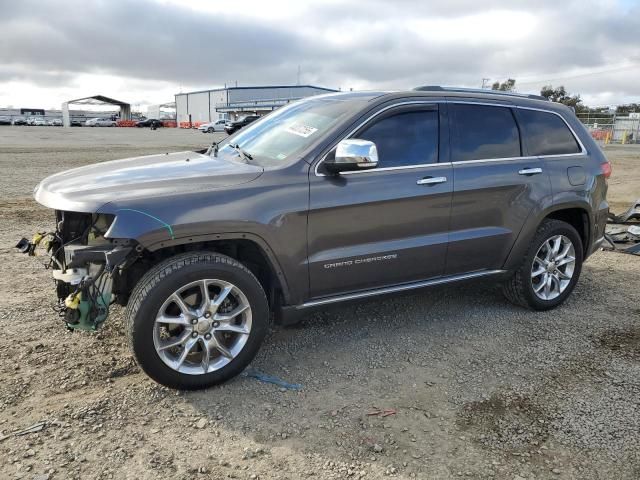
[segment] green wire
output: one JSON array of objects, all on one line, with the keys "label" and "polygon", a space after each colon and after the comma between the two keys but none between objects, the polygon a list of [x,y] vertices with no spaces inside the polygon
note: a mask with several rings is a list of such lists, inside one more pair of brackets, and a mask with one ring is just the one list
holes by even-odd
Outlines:
[{"label": "green wire", "polygon": [[159,222],[160,223],[168,230],[172,240],[176,239],[175,238],[173,230],[171,226],[171,225],[152,215],[143,211],[138,210],[134,209],[127,208],[123,209],[116,210],[116,213],[122,211],[129,211],[141,214],[153,219]]}]

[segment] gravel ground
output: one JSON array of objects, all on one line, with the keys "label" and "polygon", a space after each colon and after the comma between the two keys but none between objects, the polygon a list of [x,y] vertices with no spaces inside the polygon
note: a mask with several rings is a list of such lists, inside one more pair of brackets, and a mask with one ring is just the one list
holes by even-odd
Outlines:
[{"label": "gravel ground", "polygon": [[[252,368],[304,386],[300,391],[288,390],[244,375],[209,391],[187,393],[171,391],[152,382],[134,364],[123,335],[123,311],[118,306],[102,331],[92,334],[66,331],[50,307],[54,294],[50,277],[36,259],[17,255],[11,247],[20,236],[51,227],[51,213],[35,204],[29,194],[40,178],[63,169],[99,161],[158,152],[200,148],[213,137],[193,131],[176,130],[19,128],[0,129],[0,258],[6,270],[0,278],[0,477],[34,479],[114,478],[146,479],[451,478],[539,479],[543,478],[638,479],[640,470],[640,258],[605,252],[596,253],[585,265],[580,283],[566,304],[552,312],[532,313],[505,303],[496,285],[478,283],[439,288],[316,312],[291,329],[273,328]],[[640,195],[640,148],[617,147],[606,150],[615,168],[610,193],[623,207]]]}]

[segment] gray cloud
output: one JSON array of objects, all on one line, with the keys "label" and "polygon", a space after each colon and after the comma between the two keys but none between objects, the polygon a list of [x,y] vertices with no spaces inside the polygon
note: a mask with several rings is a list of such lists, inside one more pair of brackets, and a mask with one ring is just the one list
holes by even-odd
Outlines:
[{"label": "gray cloud", "polygon": [[[155,80],[190,86],[212,86],[235,80],[243,84],[293,83],[298,64],[302,66],[304,81],[332,87],[358,85],[380,88],[405,88],[423,84],[477,85],[482,77],[500,78],[510,76],[523,79],[529,89],[537,89],[536,80],[559,77],[575,69],[603,69],[626,61],[640,62],[637,34],[640,29],[640,6],[622,2],[619,8],[602,8],[596,3],[580,1],[561,2],[548,0],[536,2],[513,0],[507,4],[503,1],[452,0],[436,3],[413,0],[358,2],[317,6],[302,17],[275,22],[237,14],[206,14],[171,4],[159,4],[148,0],[50,2],[0,0],[1,9],[0,28],[4,37],[0,47],[0,81],[31,79],[37,84],[54,87],[69,83],[80,73],[104,73],[140,80]],[[487,42],[462,29],[442,41],[407,27],[407,21],[418,19],[440,19],[450,21],[474,14],[489,14],[506,10],[532,14],[537,22],[535,30],[523,37],[511,38],[507,35],[497,41]],[[593,95],[615,89],[625,96],[640,96],[640,82],[632,75],[614,72],[609,74],[555,81],[584,89],[580,93]],[[346,35],[350,42],[331,41],[328,31],[337,37]]]}]

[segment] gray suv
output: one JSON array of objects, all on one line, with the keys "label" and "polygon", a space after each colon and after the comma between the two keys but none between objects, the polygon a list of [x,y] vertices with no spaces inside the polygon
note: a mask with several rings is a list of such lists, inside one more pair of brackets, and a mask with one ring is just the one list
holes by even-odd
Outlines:
[{"label": "gray suv", "polygon": [[256,354],[272,318],[287,325],[310,309],[345,301],[473,279],[493,279],[503,283],[505,296],[515,304],[537,310],[554,309],[570,295],[579,277],[583,261],[602,243],[608,208],[606,196],[610,164],[570,109],[539,97],[423,86],[408,92],[349,92],[312,97],[284,106],[204,151],[164,154],[97,164],[66,171],[43,180],[35,190],[36,201],[55,210],[56,228],[20,245],[22,250],[31,253],[38,243],[47,247],[57,286],[58,312],[70,329],[97,329],[106,319],[112,302],[127,306],[126,329],[133,354],[144,371],[155,380],[173,388],[198,389],[221,383],[242,371]]}]

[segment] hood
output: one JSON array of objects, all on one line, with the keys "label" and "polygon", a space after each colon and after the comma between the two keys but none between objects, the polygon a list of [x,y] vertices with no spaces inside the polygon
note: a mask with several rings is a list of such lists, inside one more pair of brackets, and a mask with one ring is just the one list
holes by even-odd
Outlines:
[{"label": "hood", "polygon": [[108,202],[179,194],[218,189],[249,182],[260,176],[263,171],[262,167],[237,162],[192,152],[179,152],[169,154],[153,155],[99,163],[62,172],[48,177],[37,186],[34,192],[35,200],[45,206],[53,209],[83,212],[94,212]]}]

